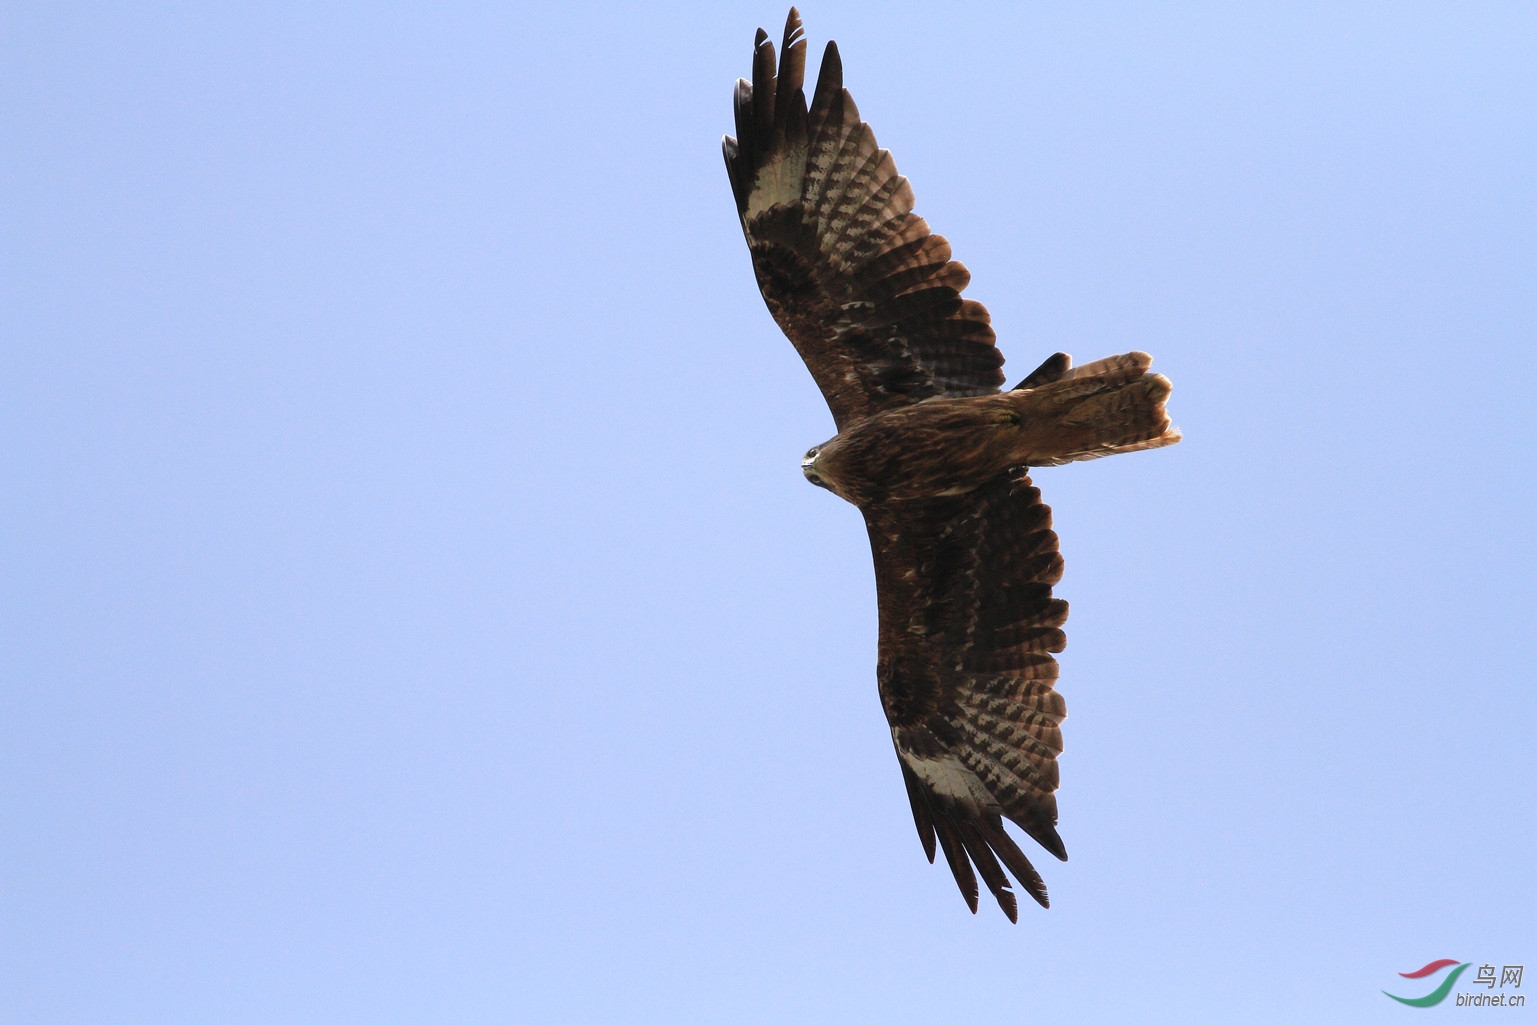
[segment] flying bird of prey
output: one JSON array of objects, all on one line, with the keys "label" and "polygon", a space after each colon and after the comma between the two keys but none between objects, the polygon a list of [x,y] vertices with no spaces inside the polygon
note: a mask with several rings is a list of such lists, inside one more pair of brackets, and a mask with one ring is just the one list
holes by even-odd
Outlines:
[{"label": "flying bird of prey", "polygon": [[761,28],[756,34],[751,81],[739,80],[734,98],[736,137],[723,139],[726,166],[760,290],[775,321],[798,350],[829,405],[839,433],[806,453],[801,464],[806,478],[860,508],[873,549],[879,616],[877,681],[918,833],[930,863],[941,849],[971,911],[977,912],[978,873],[1011,921],[1017,920],[1016,899],[1000,862],[1043,908],[1049,904],[1044,882],[1001,822],[1005,817],[1063,861],[1055,795],[1065,704],[1054,688],[1068,607],[1051,594],[1064,569],[1050,515],[1027,469],[1170,445],[1181,439],[1164,410],[1170,382],[1148,371],[1152,357],[1136,351],[1075,367],[1058,352],[1007,392],[987,309],[962,295],[970,274],[913,208],[913,193],[843,87],[839,50],[829,41],[809,108],[803,90],[806,47],[798,12],[790,9],[777,66],[774,46]]}]

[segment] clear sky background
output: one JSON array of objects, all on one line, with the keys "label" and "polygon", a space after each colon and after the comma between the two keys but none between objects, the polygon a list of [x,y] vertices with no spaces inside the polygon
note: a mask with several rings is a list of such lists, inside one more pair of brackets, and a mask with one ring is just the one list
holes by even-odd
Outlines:
[{"label": "clear sky background", "polygon": [[1389,1022],[1417,1015],[1380,995],[1428,990],[1396,976],[1438,958],[1537,966],[1536,552],[1537,14],[1529,4],[889,6],[807,2],[812,61],[836,37],[854,96],[991,310],[1012,381],[1059,348],[1081,359],[1144,348],[1173,380],[1179,447],[1038,472],[1067,560],[1061,827],[1072,861],[1038,857],[1055,906],[969,915],[946,869],[924,861],[874,689],[875,607],[868,547],[858,512],[801,479],[799,455],[833,432],[822,398],[757,296],[718,148],[758,24],[779,37],[783,5],[630,6],[9,5],[0,17],[3,511],[0,640],[0,1016],[17,1023],[990,1022]]}]

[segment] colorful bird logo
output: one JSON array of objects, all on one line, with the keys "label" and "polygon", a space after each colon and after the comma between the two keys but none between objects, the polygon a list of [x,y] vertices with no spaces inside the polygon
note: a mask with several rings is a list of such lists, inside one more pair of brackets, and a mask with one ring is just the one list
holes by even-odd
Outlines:
[{"label": "colorful bird logo", "polygon": [[1427,995],[1417,998],[1402,997],[1383,991],[1385,995],[1408,1006],[1421,1007],[1435,1006],[1445,999],[1461,973],[1469,966],[1471,962],[1461,963],[1454,959],[1438,959],[1415,971],[1407,973],[1398,973],[1405,978],[1416,979],[1428,977],[1451,965],[1457,966],[1442,982],[1437,988]]}]

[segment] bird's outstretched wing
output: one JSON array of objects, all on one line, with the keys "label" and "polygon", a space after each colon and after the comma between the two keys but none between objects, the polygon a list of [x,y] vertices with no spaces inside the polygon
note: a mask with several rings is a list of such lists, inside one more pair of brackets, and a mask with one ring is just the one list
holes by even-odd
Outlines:
[{"label": "bird's outstretched wing", "polygon": [[809,111],[802,88],[806,53],[799,14],[791,8],[776,77],[774,46],[760,28],[756,36],[752,82],[739,80],[735,96],[736,139],[723,140],[727,168],[760,288],[773,317],[800,353],[829,404],[839,430],[880,410],[938,395],[963,396],[996,392],[1004,379],[986,308],[960,296],[971,276],[961,263],[950,260],[950,245],[913,212],[913,193],[843,87],[841,62],[835,43],[828,43]]},{"label": "bird's outstretched wing", "polygon": [[1049,903],[1043,881],[1001,823],[1005,816],[1059,859],[1067,856],[1056,828],[1057,763],[1066,704],[1053,688],[1059,670],[1052,653],[1063,650],[1067,603],[1050,595],[1063,570],[1050,513],[1021,467],[964,496],[916,502],[889,503],[864,510],[875,560],[880,622],[878,682],[920,838],[931,862],[937,841],[971,910],[977,911],[978,887],[972,864],[1012,921],[1018,917],[1015,898],[999,861],[1043,907]]}]

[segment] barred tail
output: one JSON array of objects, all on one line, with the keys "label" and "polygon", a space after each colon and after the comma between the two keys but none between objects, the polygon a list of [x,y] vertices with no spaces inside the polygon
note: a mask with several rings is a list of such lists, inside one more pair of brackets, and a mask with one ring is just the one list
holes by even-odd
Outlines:
[{"label": "barred tail", "polygon": [[1164,405],[1172,389],[1169,380],[1161,374],[1148,373],[1153,358],[1144,352],[1135,352],[1109,357],[1069,369],[1070,359],[1059,352],[1013,391],[1034,422],[1051,425],[1042,432],[1051,440],[1028,459],[1031,466],[1048,466],[1170,445],[1181,441],[1181,432],[1171,424]]}]

